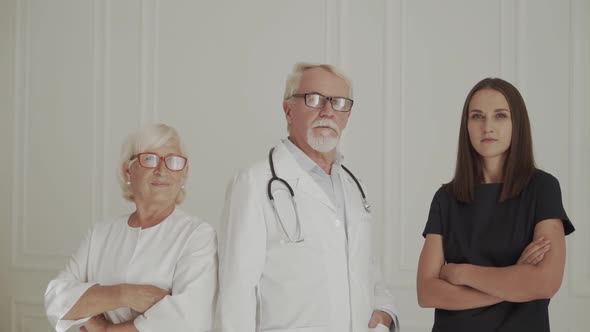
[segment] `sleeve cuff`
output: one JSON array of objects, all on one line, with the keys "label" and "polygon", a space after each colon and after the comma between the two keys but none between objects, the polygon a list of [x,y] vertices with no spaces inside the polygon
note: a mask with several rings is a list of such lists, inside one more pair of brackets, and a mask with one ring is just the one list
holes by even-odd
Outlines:
[{"label": "sleeve cuff", "polygon": [[389,309],[385,308],[378,308],[374,310],[377,310],[382,311],[386,313],[392,318],[393,322],[391,327],[390,328],[390,332],[400,332],[398,316]]},{"label": "sleeve cuff", "polygon": [[138,316],[133,320],[133,324],[134,324],[136,329],[140,332],[149,332],[153,331],[149,328],[149,325],[147,321],[147,318],[142,314]]},{"label": "sleeve cuff", "polygon": [[59,320],[55,326],[55,330],[58,332],[63,332],[67,331],[73,327],[75,326],[77,327],[76,331],[78,329],[92,317],[87,317],[77,320]]}]

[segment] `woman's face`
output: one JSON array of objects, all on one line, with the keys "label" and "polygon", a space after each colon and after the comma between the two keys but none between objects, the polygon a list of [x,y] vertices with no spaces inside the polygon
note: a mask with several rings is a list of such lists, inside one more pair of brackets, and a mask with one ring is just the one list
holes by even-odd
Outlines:
[{"label": "woman's face", "polygon": [[[130,190],[133,195],[136,204],[153,204],[164,205],[175,204],[176,199],[184,183],[188,169],[188,163],[181,171],[173,171],[167,168],[163,160],[158,160],[156,168],[147,168],[142,166],[137,157],[126,164]],[[173,144],[141,152],[150,152],[164,158],[168,156],[175,155],[182,156],[179,145]]]},{"label": "woman's face", "polygon": [[511,112],[507,101],[503,94],[498,91],[491,89],[483,89],[476,92],[472,97],[469,104],[468,115],[468,131],[471,143],[474,148],[483,159],[487,158],[504,157],[511,145],[512,131],[512,123]]}]

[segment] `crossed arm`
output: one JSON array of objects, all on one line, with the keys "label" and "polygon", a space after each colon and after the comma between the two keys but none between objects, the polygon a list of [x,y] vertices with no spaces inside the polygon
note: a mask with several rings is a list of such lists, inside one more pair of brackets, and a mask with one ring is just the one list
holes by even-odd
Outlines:
[{"label": "crossed arm", "polygon": [[[166,290],[151,285],[129,284],[121,284],[105,286],[88,281],[87,269],[89,241],[86,239],[63,271],[49,283],[45,296],[48,317],[58,331],[65,331],[75,324],[85,324],[81,330],[90,332],[101,331],[127,331],[166,330],[170,328],[174,330],[207,331],[211,329],[213,322],[214,297],[217,286],[217,244],[214,228],[202,222],[184,245],[182,254],[174,264],[174,273],[171,288]],[[104,313],[119,308],[128,308],[141,314],[133,320],[119,324],[113,324],[105,319]]]},{"label": "crossed arm", "polygon": [[120,285],[107,286],[95,285],[89,288],[63,318],[66,320],[77,320],[86,317],[92,317],[85,325],[82,331],[94,332],[92,331],[134,332],[138,331],[132,321],[119,324],[110,324],[104,317],[102,313],[124,307],[128,307],[138,312],[143,313],[167,295],[170,295],[168,291],[151,285],[119,284]]},{"label": "crossed arm", "polygon": [[445,264],[442,239],[440,235],[428,234],[425,241],[419,261],[417,281],[418,301],[421,307],[431,307],[449,310],[458,310],[469,309],[491,305],[504,301],[519,302],[550,298],[558,291],[562,281],[566,255],[564,230],[562,221],[557,219],[548,219],[538,223],[534,232],[534,240],[524,251],[518,262],[514,265],[506,267],[485,267],[469,264]]}]

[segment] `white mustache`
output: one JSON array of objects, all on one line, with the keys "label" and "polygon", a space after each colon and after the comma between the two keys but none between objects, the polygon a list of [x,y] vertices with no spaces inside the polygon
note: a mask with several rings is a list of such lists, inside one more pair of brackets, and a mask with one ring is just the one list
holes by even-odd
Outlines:
[{"label": "white mustache", "polygon": [[318,119],[312,123],[312,128],[321,127],[328,127],[332,129],[339,135],[340,133],[340,129],[335,121],[334,121],[330,119]]}]

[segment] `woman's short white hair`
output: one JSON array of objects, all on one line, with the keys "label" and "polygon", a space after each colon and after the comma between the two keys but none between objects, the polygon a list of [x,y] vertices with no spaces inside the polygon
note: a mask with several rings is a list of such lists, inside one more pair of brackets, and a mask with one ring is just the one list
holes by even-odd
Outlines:
[{"label": "woman's short white hair", "polygon": [[316,64],[312,63],[298,62],[293,66],[293,70],[288,76],[286,81],[286,85],[284,95],[284,100],[289,99],[295,92],[299,87],[302,76],[304,72],[309,69],[316,68],[320,68],[324,69],[329,72],[334,74],[345,81],[345,82],[349,88],[349,98],[352,98],[353,94],[352,83],[348,76],[344,74],[341,70],[334,66],[329,64]]},{"label": "woman's short white hair", "polygon": [[[127,184],[128,177],[125,171],[125,163],[129,162],[133,157],[139,153],[169,145],[178,145],[182,155],[186,156],[185,150],[178,132],[173,128],[164,124],[150,124],[140,128],[136,131],[128,136],[122,146],[118,171],[119,184],[122,190],[122,194],[124,198],[130,201],[134,201],[134,197]],[[176,199],[177,204],[181,203],[184,199],[186,193],[183,187],[179,193]]]}]

